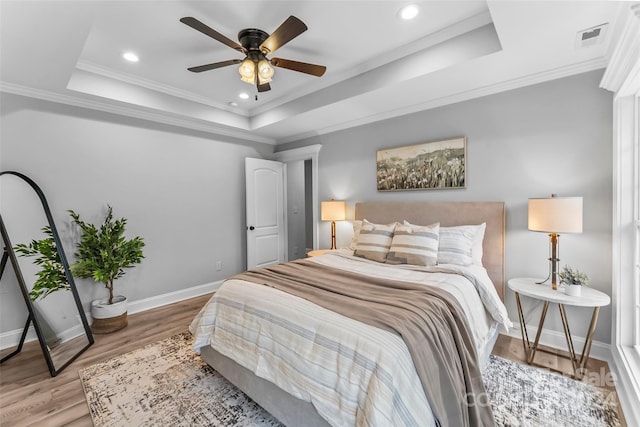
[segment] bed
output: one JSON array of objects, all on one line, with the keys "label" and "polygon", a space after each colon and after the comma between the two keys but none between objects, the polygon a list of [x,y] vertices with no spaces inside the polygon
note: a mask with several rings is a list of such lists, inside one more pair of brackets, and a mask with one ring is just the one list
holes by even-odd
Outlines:
[{"label": "bed", "polygon": [[[383,426],[390,425],[438,425],[432,407],[440,412],[440,407],[429,403],[438,392],[423,386],[425,373],[418,363],[412,363],[413,348],[397,334],[332,310],[313,299],[285,292],[276,286],[266,286],[246,275],[228,279],[192,322],[190,330],[194,335],[194,347],[205,361],[288,427],[342,425]],[[502,202],[365,202],[356,204],[355,216],[359,224],[389,225],[395,222],[417,230],[439,223],[439,230],[457,230],[455,226],[482,226],[484,236],[475,242],[473,263],[466,265],[442,263],[435,266],[391,265],[363,256],[365,236],[353,242],[356,252],[349,248],[299,262],[323,273],[345,276],[354,275],[424,288],[424,283],[443,288],[446,295],[452,295],[464,312],[473,346],[471,365],[477,362],[480,372],[484,369],[500,329],[511,326],[502,301],[504,294],[504,246],[505,208]],[[288,262],[283,268],[299,267]]]}]

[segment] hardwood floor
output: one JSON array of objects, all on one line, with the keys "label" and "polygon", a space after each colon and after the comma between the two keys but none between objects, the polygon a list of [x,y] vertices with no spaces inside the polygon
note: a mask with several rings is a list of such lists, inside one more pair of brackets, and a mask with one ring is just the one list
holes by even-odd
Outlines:
[{"label": "hardwood floor", "polygon": [[[96,343],[56,377],[51,378],[37,341],[25,344],[21,353],[0,366],[0,426],[93,426],[78,373],[80,369],[136,349],[187,330],[189,323],[211,295],[206,295],[129,316],[129,327],[111,334],[94,336]],[[525,360],[521,340],[501,335],[492,353],[505,358],[520,361]],[[606,378],[609,372],[606,362],[590,359],[587,366],[596,375],[586,375],[584,380],[595,385],[602,385],[605,391],[615,394],[615,387],[611,384],[599,384],[598,378]],[[536,361],[549,368],[569,372],[571,368],[569,362],[553,354],[541,353],[536,356]],[[7,354],[12,350],[4,350],[0,356]]]},{"label": "hardwood floor", "polygon": [[[211,295],[206,295],[129,316],[129,326],[112,334],[94,335],[95,343],[75,361],[57,376],[52,378],[49,373],[41,350],[37,342],[26,343],[21,353],[0,366],[0,426],[59,426],[63,425],[78,426],[93,426],[78,373],[81,369],[163,339],[187,330],[189,324]],[[7,349],[2,355],[11,352]]]}]

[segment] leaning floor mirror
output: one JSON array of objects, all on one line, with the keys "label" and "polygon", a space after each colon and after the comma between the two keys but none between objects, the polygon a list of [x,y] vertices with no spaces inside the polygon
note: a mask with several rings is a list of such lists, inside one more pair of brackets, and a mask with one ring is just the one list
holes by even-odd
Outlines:
[{"label": "leaning floor mirror", "polygon": [[51,376],[56,376],[94,342],[69,266],[59,234],[43,192],[34,181],[19,172],[6,171],[0,173],[1,198],[0,203],[0,222],[3,244],[3,253],[0,268],[0,322],[3,334],[14,336],[17,343],[12,349],[3,349],[1,364],[20,354],[25,340],[37,339],[42,349]]}]

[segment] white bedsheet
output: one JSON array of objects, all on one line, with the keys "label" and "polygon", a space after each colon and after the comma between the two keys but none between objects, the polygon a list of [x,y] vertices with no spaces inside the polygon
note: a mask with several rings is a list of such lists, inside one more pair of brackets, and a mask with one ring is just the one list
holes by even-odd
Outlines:
[{"label": "white bedsheet", "polygon": [[[210,345],[219,352],[298,398],[312,403],[320,415],[334,426],[434,426],[434,419],[405,342],[396,334],[373,327],[323,308],[308,301],[266,286],[238,280],[227,280],[191,323],[190,330],[195,336],[194,350]],[[456,297],[468,315],[472,335],[478,349],[484,348],[497,322],[505,328],[511,326],[506,311],[483,267],[443,266],[424,268],[389,266],[333,252],[310,260],[332,267],[372,275],[410,281],[444,288]]]}]

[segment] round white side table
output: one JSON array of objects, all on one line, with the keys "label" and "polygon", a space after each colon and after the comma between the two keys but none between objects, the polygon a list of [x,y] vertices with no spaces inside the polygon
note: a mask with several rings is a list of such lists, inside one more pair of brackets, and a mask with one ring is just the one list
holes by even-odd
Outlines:
[{"label": "round white side table", "polygon": [[[529,278],[513,278],[508,281],[508,287],[515,293],[523,343],[527,363],[532,365],[539,342],[549,304],[554,303],[558,305],[572,365],[575,377],[579,379],[584,375],[585,366],[588,359],[598,318],[600,307],[610,304],[610,298],[607,294],[584,285],[579,296],[570,296],[565,294],[563,288],[553,291],[550,284],[538,284],[539,279]],[[586,307],[593,307],[593,312],[582,353],[579,359],[576,355],[565,311],[565,306]],[[534,343],[530,342],[528,335],[520,299],[521,295],[545,302],[543,308]]]}]

